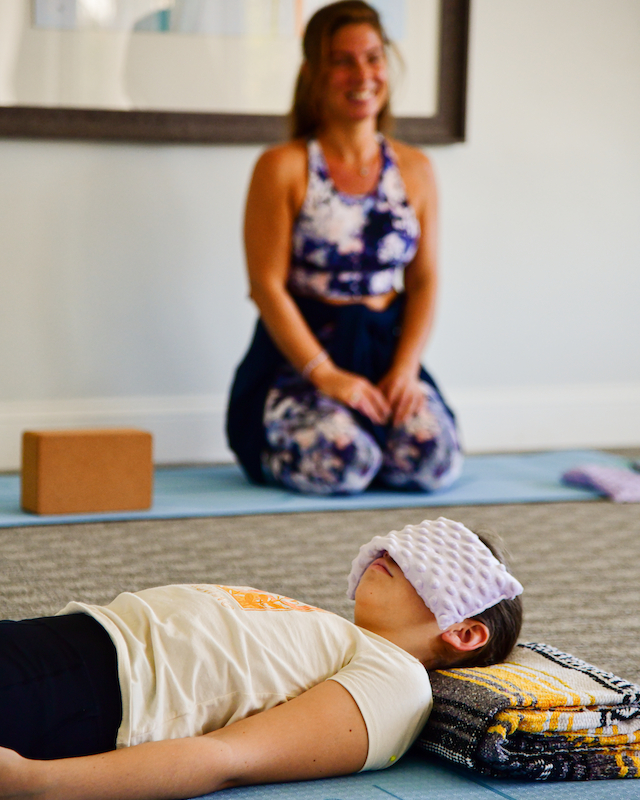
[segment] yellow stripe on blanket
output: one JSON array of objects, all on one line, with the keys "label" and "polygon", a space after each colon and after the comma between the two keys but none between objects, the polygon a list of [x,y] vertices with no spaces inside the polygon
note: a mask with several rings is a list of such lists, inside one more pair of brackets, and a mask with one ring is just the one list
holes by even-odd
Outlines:
[{"label": "yellow stripe on blanket", "polygon": [[454,671],[440,670],[441,674],[464,681],[468,681],[502,695],[509,700],[510,704],[522,707],[533,706],[540,708],[556,708],[560,706],[584,706],[593,705],[596,701],[595,696],[587,692],[579,693],[558,676],[510,662],[493,666],[480,668],[459,668]]},{"label": "yellow stripe on blanket", "polygon": [[568,737],[572,732],[579,736],[593,736],[601,740],[619,737],[619,742],[632,743],[640,741],[640,733],[636,719],[629,723],[620,720],[614,725],[602,726],[600,709],[566,708],[560,710],[529,710],[510,708],[496,714],[495,720],[511,733],[518,731],[529,733],[561,733]]},{"label": "yellow stripe on blanket", "polygon": [[616,753],[616,761],[620,768],[620,777],[627,777],[633,774],[637,775],[640,774],[640,758],[632,751],[626,751],[621,753]]},{"label": "yellow stripe on blanket", "polygon": [[616,763],[620,769],[620,777],[626,777],[629,770],[627,766],[624,761],[624,754],[618,753],[615,756]]}]

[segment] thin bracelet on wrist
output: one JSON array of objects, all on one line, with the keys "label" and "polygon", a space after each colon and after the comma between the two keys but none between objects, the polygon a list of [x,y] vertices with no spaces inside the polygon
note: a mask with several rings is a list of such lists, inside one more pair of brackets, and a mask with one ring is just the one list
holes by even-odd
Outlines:
[{"label": "thin bracelet on wrist", "polygon": [[304,379],[308,379],[314,370],[325,361],[329,359],[329,355],[327,351],[323,349],[315,356],[307,362],[301,371],[301,374]]}]

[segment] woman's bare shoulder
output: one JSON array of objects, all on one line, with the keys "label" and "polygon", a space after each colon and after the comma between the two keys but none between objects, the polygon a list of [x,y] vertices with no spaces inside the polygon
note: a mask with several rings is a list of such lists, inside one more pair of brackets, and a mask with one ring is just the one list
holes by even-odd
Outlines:
[{"label": "woman's bare shoulder", "polygon": [[302,140],[293,140],[272,147],[263,152],[256,163],[254,173],[255,177],[263,180],[287,183],[305,178],[307,166],[307,155],[306,142]]},{"label": "woman's bare shoulder", "polygon": [[428,156],[419,149],[390,138],[389,143],[395,155],[399,170],[406,188],[409,201],[417,208],[424,202],[433,202],[435,190],[435,178],[431,162]]},{"label": "woman's bare shoulder", "polygon": [[396,156],[397,162],[401,172],[406,171],[417,171],[425,175],[432,173],[431,161],[424,152],[417,148],[395,139],[388,139],[389,143]]}]

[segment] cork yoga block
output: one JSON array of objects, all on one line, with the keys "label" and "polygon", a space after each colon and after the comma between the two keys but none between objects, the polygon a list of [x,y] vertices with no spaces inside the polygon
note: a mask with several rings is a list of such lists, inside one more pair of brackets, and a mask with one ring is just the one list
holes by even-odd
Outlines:
[{"label": "cork yoga block", "polygon": [[148,432],[132,429],[86,429],[82,430],[29,431],[23,432],[22,449],[21,504],[24,511],[49,515],[74,513],[143,510],[151,507],[153,482],[152,437]]}]

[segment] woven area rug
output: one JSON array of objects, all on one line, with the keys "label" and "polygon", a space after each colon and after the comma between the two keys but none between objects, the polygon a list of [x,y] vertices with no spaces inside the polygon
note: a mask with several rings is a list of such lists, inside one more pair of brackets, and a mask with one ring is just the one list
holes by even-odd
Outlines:
[{"label": "woven area rug", "polygon": [[275,487],[250,485],[236,465],[215,465],[156,469],[153,506],[149,511],[46,516],[26,513],[20,509],[20,480],[18,475],[0,475],[0,527],[8,527],[130,519],[170,519],[246,515],[253,514],[419,507],[575,501],[595,499],[601,496],[596,492],[564,485],[560,478],[566,470],[581,464],[590,463],[624,467],[629,461],[621,456],[595,451],[569,450],[522,454],[478,455],[467,457],[462,475],[450,489],[429,494],[418,492],[388,491],[373,489],[354,496],[312,496],[299,494]]}]

